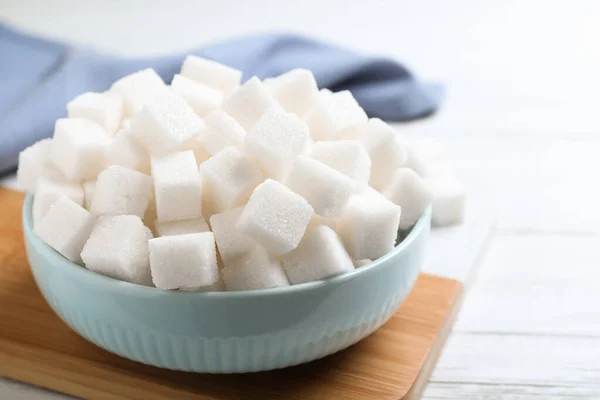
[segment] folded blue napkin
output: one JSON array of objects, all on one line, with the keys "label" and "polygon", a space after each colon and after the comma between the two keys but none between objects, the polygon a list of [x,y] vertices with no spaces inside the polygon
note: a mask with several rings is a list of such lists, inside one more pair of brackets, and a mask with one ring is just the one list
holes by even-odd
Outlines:
[{"label": "folded blue napkin", "polygon": [[123,76],[148,67],[153,68],[167,83],[179,71],[182,61],[188,53],[215,60],[243,71],[243,80],[256,76],[261,79],[276,76],[298,66],[312,71],[320,88],[328,88],[334,91],[349,89],[369,116],[394,121],[405,121],[424,117],[432,113],[439,107],[443,94],[442,86],[421,83],[402,65],[392,60],[363,54],[320,41],[288,34],[267,34],[245,37],[209,45],[183,54],[150,58],[126,58],[103,54],[90,50],[36,37],[16,31],[0,24],[0,176],[16,168],[19,152],[36,141],[53,135],[54,120],[66,116],[66,103],[83,92],[107,90],[114,81]]}]

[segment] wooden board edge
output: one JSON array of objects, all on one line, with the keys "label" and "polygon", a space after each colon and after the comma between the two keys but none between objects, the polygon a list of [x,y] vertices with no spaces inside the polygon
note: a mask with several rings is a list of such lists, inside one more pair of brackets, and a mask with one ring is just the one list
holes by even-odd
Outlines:
[{"label": "wooden board edge", "polygon": [[436,341],[433,346],[413,384],[402,400],[416,400],[420,399],[428,383],[434,368],[435,367],[456,320],[461,309],[465,294],[465,288],[463,282],[455,281],[458,287],[457,292],[454,298],[450,311],[446,317],[438,333]]}]

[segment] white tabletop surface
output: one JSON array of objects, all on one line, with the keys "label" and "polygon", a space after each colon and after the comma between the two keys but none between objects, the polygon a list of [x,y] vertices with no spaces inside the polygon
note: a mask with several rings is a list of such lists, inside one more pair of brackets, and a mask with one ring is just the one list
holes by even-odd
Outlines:
[{"label": "white tabletop surface", "polygon": [[[458,321],[424,394],[424,399],[600,399],[600,251],[600,191],[597,184],[600,167],[600,123],[597,110],[600,87],[600,2],[591,1],[548,2],[544,1],[371,1],[367,2],[308,0],[293,3],[273,0],[237,1],[106,1],[102,2],[6,0],[0,3],[0,19],[28,30],[122,54],[143,55],[183,51],[213,40],[259,31],[273,30],[305,33],[370,52],[385,54],[403,61],[423,78],[444,81],[449,93],[442,112],[434,118],[397,128],[412,137],[435,137],[447,144],[460,176],[471,192],[467,222],[461,226],[434,231],[430,255],[425,270],[465,281],[470,289]],[[0,399],[58,399],[64,396],[0,379]],[[15,184],[10,177],[4,184]]]}]

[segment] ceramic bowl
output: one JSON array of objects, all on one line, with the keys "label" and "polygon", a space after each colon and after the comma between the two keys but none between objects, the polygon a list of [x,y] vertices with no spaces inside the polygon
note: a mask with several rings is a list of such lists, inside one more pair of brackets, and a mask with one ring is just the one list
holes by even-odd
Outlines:
[{"label": "ceramic bowl", "polygon": [[193,292],[165,291],[124,282],[94,273],[67,260],[44,243],[32,231],[32,196],[27,196],[23,209],[23,227],[27,253],[33,275],[45,299],[60,318],[76,332],[91,342],[113,353],[145,364],[176,370],[213,373],[238,373],[276,369],[311,361],[344,349],[371,334],[394,314],[413,286],[424,258],[430,225],[431,209],[427,210],[408,234],[392,251],[370,264],[345,274],[324,280],[281,288],[241,292]]}]

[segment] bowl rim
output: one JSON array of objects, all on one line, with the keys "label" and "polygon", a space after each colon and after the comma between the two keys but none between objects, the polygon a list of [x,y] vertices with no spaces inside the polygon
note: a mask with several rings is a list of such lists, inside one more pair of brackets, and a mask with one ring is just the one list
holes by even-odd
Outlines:
[{"label": "bowl rim", "polygon": [[44,258],[48,259],[63,272],[96,286],[100,286],[103,291],[120,292],[126,295],[159,297],[164,296],[182,296],[182,298],[201,297],[220,299],[230,299],[249,298],[280,295],[288,295],[293,293],[310,291],[319,288],[335,287],[364,275],[372,273],[388,260],[395,257],[409,247],[429,224],[432,211],[431,204],[426,208],[406,237],[394,249],[367,265],[346,273],[320,280],[282,287],[245,291],[227,291],[201,292],[170,290],[163,290],[158,288],[139,285],[109,277],[89,270],[68,260],[49,246],[33,233],[32,224],[32,213],[33,195],[28,193],[23,203],[22,216],[22,223],[25,240],[29,241]]}]

